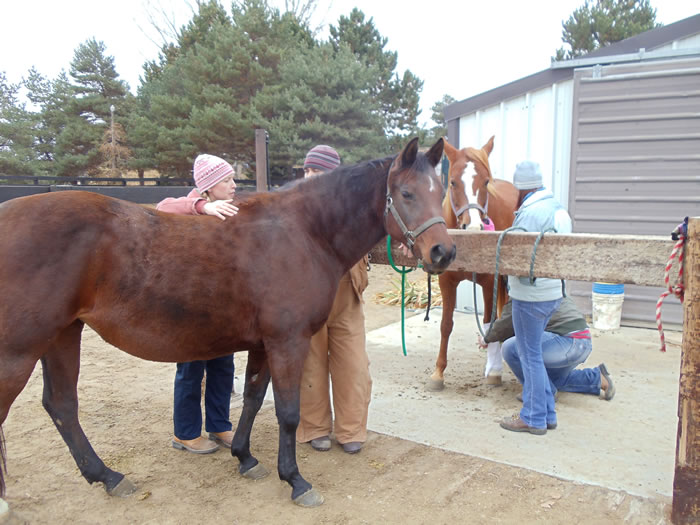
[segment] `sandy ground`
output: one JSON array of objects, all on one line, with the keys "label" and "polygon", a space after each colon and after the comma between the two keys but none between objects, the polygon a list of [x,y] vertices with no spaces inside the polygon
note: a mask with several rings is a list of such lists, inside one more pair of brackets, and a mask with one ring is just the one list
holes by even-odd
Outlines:
[{"label": "sandy ground", "polygon": [[[7,501],[14,512],[30,523],[77,524],[263,523],[267,524],[454,523],[668,523],[675,440],[675,408],[680,334],[666,334],[671,343],[664,359],[654,355],[658,337],[651,330],[623,329],[614,334],[598,334],[592,359],[604,358],[619,379],[617,398],[608,404],[591,396],[564,394],[558,405],[561,427],[543,437],[501,432],[495,420],[517,409],[515,380],[506,373],[503,388],[486,387],[481,380],[483,357],[473,348],[474,328],[464,320],[464,332],[454,336],[445,392],[427,393],[423,386],[432,368],[439,342],[435,332],[441,311],[434,311],[428,324],[408,313],[407,330],[408,357],[400,355],[400,308],[373,304],[374,293],[388,289],[391,268],[374,265],[365,297],[369,352],[374,383],[368,442],[359,455],[350,456],[337,446],[327,453],[314,452],[307,444],[298,446],[297,457],[301,472],[325,497],[325,503],[317,509],[301,509],[290,503],[290,487],[274,474],[254,483],[237,475],[237,462],[224,450],[202,457],[174,450],[169,444],[172,430],[171,412],[174,365],[142,361],[110,347],[91,330],[85,329],[79,393],[81,424],[95,449],[107,465],[126,474],[138,487],[136,494],[124,499],[108,497],[101,486],[86,484],[40,402],[42,385],[40,365],[14,404],[4,428],[7,445]],[[252,433],[252,451],[271,471],[276,469],[278,431],[272,402],[265,402]],[[657,453],[634,438],[640,433],[657,434]],[[232,399],[232,421],[240,414],[240,395]],[[642,411],[658,413],[660,421],[650,425]],[[638,373],[634,365],[649,353],[650,361]],[[607,473],[620,469],[623,483]],[[235,357],[240,374],[245,355]],[[638,488],[628,481],[639,477]]]}]

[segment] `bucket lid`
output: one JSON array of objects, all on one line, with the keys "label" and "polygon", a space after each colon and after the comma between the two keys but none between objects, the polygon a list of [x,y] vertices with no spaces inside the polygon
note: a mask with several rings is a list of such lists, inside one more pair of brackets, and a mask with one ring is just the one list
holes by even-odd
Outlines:
[{"label": "bucket lid", "polygon": [[624,284],[620,284],[606,283],[594,282],[592,290],[594,293],[605,294],[624,294]]}]

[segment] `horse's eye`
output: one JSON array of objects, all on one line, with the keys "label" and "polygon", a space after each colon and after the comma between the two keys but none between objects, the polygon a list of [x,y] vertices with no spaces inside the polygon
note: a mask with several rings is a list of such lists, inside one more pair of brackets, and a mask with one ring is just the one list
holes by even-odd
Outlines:
[{"label": "horse's eye", "polygon": [[412,200],[414,199],[414,195],[411,193],[405,190],[402,190],[401,193],[402,197],[407,200]]},{"label": "horse's eye", "polygon": [[450,185],[453,187],[456,187],[456,182],[454,181],[450,181]]}]

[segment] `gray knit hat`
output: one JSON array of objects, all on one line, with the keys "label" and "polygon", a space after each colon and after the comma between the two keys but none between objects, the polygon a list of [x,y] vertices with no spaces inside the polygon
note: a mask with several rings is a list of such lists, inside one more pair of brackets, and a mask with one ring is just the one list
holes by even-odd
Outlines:
[{"label": "gray knit hat", "polygon": [[513,179],[513,184],[515,188],[520,190],[535,189],[539,188],[543,186],[542,175],[539,164],[532,161],[525,161],[517,164]]}]

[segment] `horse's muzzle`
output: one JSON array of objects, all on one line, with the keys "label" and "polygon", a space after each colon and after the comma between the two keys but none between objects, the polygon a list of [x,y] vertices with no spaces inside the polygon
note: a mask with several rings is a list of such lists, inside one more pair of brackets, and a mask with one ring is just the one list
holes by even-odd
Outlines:
[{"label": "horse's muzzle", "polygon": [[454,244],[449,245],[441,244],[436,244],[431,248],[430,255],[431,264],[429,264],[424,262],[424,267],[427,272],[433,274],[439,274],[446,270],[451,263],[456,259],[456,245]]}]

